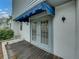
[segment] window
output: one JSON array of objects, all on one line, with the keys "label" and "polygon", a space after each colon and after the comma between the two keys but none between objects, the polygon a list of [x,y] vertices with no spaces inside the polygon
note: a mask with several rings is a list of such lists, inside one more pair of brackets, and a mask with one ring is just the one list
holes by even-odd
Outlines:
[{"label": "window", "polygon": [[22,32],[22,22],[20,22],[20,29]]}]

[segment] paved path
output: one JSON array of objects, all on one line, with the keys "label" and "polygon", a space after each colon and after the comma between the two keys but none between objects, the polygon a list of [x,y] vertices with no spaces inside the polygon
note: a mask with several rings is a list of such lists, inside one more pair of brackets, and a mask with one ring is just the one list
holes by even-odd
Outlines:
[{"label": "paved path", "polygon": [[2,48],[2,44],[0,42],[0,59],[3,59],[3,55]]}]

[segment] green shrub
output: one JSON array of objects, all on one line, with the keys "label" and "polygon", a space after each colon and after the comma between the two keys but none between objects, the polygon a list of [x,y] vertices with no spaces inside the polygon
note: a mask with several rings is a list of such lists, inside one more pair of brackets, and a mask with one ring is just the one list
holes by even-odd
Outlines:
[{"label": "green shrub", "polygon": [[5,40],[10,39],[14,36],[14,32],[10,29],[1,29],[0,32],[0,40]]}]

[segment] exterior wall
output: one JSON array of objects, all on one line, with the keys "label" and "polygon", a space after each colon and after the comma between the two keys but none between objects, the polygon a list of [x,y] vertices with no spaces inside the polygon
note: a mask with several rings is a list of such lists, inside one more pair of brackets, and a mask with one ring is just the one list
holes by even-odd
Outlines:
[{"label": "exterior wall", "polygon": [[[54,24],[52,24],[53,28],[53,33],[54,37],[53,35],[54,39],[53,37],[54,40],[52,44],[54,48],[54,54],[62,57],[65,59],[75,59],[75,49],[76,51],[75,46],[76,42],[75,44],[76,41],[75,32],[76,34],[75,29],[76,31],[75,26],[76,26],[75,21],[76,23],[75,14],[75,2],[71,1],[73,2],[69,2],[60,6],[57,6],[56,9],[56,13],[55,18],[54,18],[52,23]],[[30,5],[29,9],[28,6],[25,6],[29,4],[29,2],[33,3],[31,2],[32,0],[13,0],[13,19],[17,17],[26,11],[42,1],[43,0],[35,0],[38,1],[32,4],[34,5],[30,4],[29,7]],[[13,20],[13,25],[12,26],[16,34],[21,34],[22,38],[29,42],[30,42],[30,25],[28,24],[27,26],[27,23],[23,23],[23,29],[21,32],[19,29],[20,24],[18,22],[14,22]],[[66,20],[63,24],[62,18],[64,15],[66,18]],[[77,46],[77,50],[79,50],[78,46],[79,44],[78,42]],[[78,12],[79,7],[77,10]],[[79,55],[79,53],[76,54]],[[28,3],[26,2],[28,1]],[[78,23],[76,24],[78,25]],[[78,32],[77,34],[79,34]],[[77,27],[79,28],[78,26]]]},{"label": "exterior wall", "polygon": [[14,30],[15,36],[18,35],[22,36],[21,37],[21,39],[23,39],[29,42],[30,42],[30,26],[28,22],[28,25],[26,21],[25,24],[23,21],[22,26],[22,32],[20,29],[20,22],[11,21],[11,29]]},{"label": "exterior wall", "polygon": [[22,28],[23,30],[21,32],[22,39],[26,40],[26,41],[30,42],[30,23],[25,22],[25,24],[23,21],[23,27]]},{"label": "exterior wall", "polygon": [[76,21],[77,25],[76,23],[77,27],[77,31],[76,32],[77,34],[76,37],[77,35],[76,46],[77,44],[76,49],[77,47],[76,51],[77,55],[76,56],[77,58],[75,59],[79,59],[79,0],[76,0],[77,12],[77,23]]},{"label": "exterior wall", "polygon": [[44,0],[12,0],[13,2],[13,8],[12,6],[13,10],[12,9],[13,13],[12,12],[13,16],[14,19],[25,12],[26,11],[28,10],[42,1]]},{"label": "exterior wall", "polygon": [[[43,1],[44,0],[12,0],[12,4],[14,4],[12,6],[13,10],[11,11],[13,11],[12,15],[13,19],[14,19],[25,12],[26,11],[30,9],[34,6]],[[28,41],[30,41],[30,33],[28,29],[31,29],[29,27],[31,26],[27,25],[27,27],[25,23],[23,23],[23,30],[21,31],[19,30],[20,24],[17,22],[13,21],[12,24],[12,29],[14,30],[15,34],[16,35],[20,34],[22,37],[24,39]],[[27,35],[27,33],[28,33],[28,34]]]},{"label": "exterior wall", "polygon": [[[65,59],[75,59],[75,40],[76,42],[75,35],[75,19],[76,21],[75,16],[75,2],[71,1],[73,2],[69,2],[60,6],[56,7],[56,14],[54,19],[53,20],[53,25],[51,26],[55,26],[52,28],[54,29],[53,34],[54,32],[54,54],[62,57]],[[66,17],[66,20],[63,24],[62,18],[63,16]]]},{"label": "exterior wall", "polygon": [[0,29],[7,28],[9,28],[9,24],[7,24],[7,19],[5,18],[1,19],[0,20]]},{"label": "exterior wall", "polygon": [[11,29],[14,30],[15,35],[19,35],[20,33],[20,26],[19,22],[12,21],[11,24]]}]

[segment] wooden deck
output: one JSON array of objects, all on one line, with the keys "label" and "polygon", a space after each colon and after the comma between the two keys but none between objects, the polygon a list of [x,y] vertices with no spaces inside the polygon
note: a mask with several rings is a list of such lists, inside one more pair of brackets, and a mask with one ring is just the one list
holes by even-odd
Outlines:
[{"label": "wooden deck", "polygon": [[[62,59],[62,58],[49,53],[41,49],[36,47],[25,41],[21,41],[23,42],[19,42],[15,44],[9,45],[8,44],[7,49],[9,54],[9,58],[12,59]],[[9,47],[9,48],[8,49],[8,47]],[[9,53],[9,51],[10,51],[10,52]]]}]

